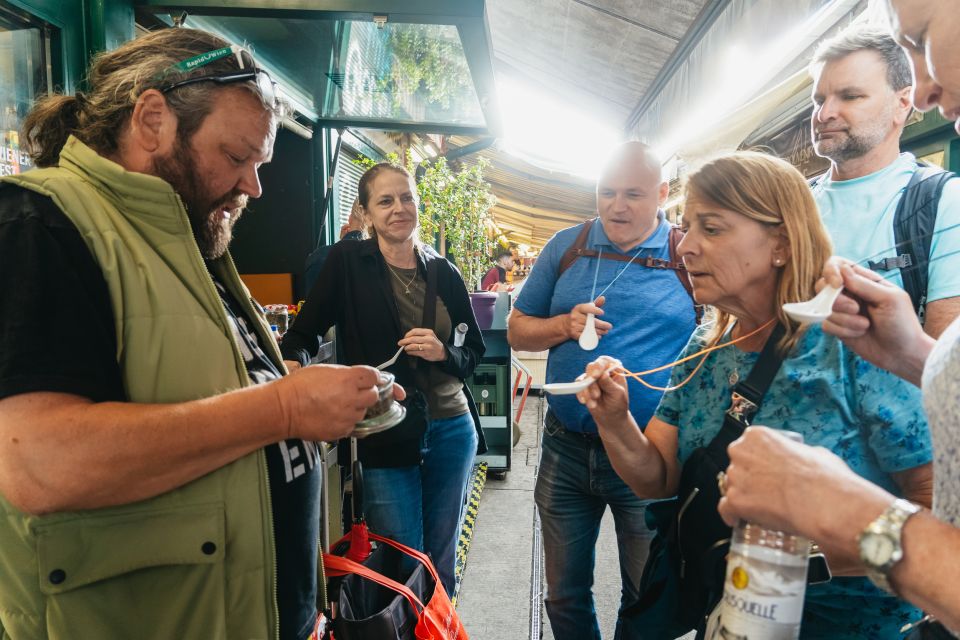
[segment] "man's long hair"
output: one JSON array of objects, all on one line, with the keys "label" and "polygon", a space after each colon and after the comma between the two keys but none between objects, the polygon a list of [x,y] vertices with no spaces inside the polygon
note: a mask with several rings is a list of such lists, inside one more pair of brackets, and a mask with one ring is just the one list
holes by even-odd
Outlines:
[{"label": "man's long hair", "polygon": [[[170,28],[157,31],[125,43],[116,49],[102,53],[94,58],[87,74],[88,92],[72,95],[52,94],[40,99],[25,119],[23,125],[23,141],[35,164],[40,167],[56,166],[61,151],[69,136],[73,135],[101,155],[110,157],[118,150],[120,138],[128,123],[139,96],[148,89],[161,89],[189,77],[239,72],[240,68],[236,56],[232,54],[186,72],[173,70],[173,65],[201,54],[231,46],[228,42],[211,33],[187,28]],[[214,97],[221,87],[213,82],[200,82],[165,93],[167,103],[177,118],[178,137],[189,140],[213,108]],[[246,88],[264,101],[253,81],[229,85]],[[281,116],[283,107],[264,102],[264,107]],[[244,52],[246,68],[252,68],[253,60]]]}]

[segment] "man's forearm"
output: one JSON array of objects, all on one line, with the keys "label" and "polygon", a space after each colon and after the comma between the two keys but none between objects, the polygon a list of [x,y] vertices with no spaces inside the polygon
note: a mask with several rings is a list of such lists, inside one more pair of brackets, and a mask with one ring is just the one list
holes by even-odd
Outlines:
[{"label": "man's forearm", "polygon": [[[960,629],[960,583],[955,579],[960,571],[960,530],[936,519],[929,511],[924,510],[909,519],[903,529],[901,539],[904,552],[903,559],[894,568],[888,579],[899,596],[936,617],[951,630]],[[894,499],[888,494],[877,492],[844,502],[844,512],[842,516],[833,510],[828,543],[848,558],[859,558],[857,537],[865,527],[882,513]]]},{"label": "man's forearm", "polygon": [[960,583],[956,580],[960,572],[960,530],[936,519],[928,512],[924,511],[910,518],[904,527],[902,534],[904,558],[894,569],[891,575],[891,582],[899,595],[936,617],[951,630],[960,630]]},{"label": "man's forearm", "polygon": [[923,327],[925,332],[934,339],[938,338],[942,333],[960,314],[960,297],[950,297],[936,300],[928,303],[925,310],[925,318]]},{"label": "man's forearm", "polygon": [[[902,531],[903,560],[897,564],[889,576],[891,583],[899,595],[925,611],[933,614],[952,630],[960,629],[960,586],[955,577],[960,573],[960,530],[938,520],[928,511],[924,510],[908,520]],[[839,491],[835,503],[844,505],[843,516],[830,509],[822,509],[819,529],[824,533],[818,541],[830,547],[849,561],[859,561],[858,535],[867,525],[878,517],[894,501],[894,496],[877,487],[861,482],[859,487],[844,488]]]},{"label": "man's forearm", "polygon": [[76,396],[51,393],[34,393],[11,397],[0,402],[0,489],[11,503],[27,512],[44,513],[95,508],[129,503],[162,494],[217,469],[261,447],[284,438],[286,421],[278,398],[271,385],[261,385],[205,399],[177,404],[94,403]]},{"label": "man's forearm", "polygon": [[566,326],[567,320],[567,315],[560,315],[547,318],[540,318],[532,316],[515,314],[510,317],[508,325],[508,341],[513,349],[533,352],[547,350],[569,339]]},{"label": "man's forearm", "polygon": [[903,349],[900,357],[893,361],[888,369],[892,373],[920,388],[926,361],[936,342],[929,334],[918,332],[911,348]]}]

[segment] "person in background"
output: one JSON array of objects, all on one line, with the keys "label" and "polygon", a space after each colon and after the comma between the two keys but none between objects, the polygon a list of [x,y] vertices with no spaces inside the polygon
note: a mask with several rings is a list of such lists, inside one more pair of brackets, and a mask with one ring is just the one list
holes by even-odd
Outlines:
[{"label": "person in background", "polygon": [[501,289],[501,285],[506,282],[506,274],[513,269],[514,265],[513,253],[509,248],[501,247],[496,252],[494,258],[494,265],[484,276],[481,283],[481,291],[497,291]]},{"label": "person in background", "polygon": [[[311,252],[306,261],[302,291],[301,295],[305,298],[313,286],[332,248],[336,243],[329,245],[324,245]],[[339,242],[346,241],[355,241],[364,239],[365,222],[359,200],[355,198],[347,222],[341,226],[339,233]]]},{"label": "person in background", "polygon": [[[401,348],[400,358],[386,369],[411,392],[405,420],[395,427],[359,440],[358,453],[364,469],[363,511],[372,531],[431,554],[447,594],[454,595],[455,551],[465,507],[466,490],[476,453],[483,451],[479,417],[465,379],[472,374],[485,349],[464,282],[454,266],[418,239],[419,225],[417,192],[413,177],[401,167],[383,163],[368,169],[359,182],[359,200],[371,238],[358,242],[342,242],[334,246],[298,317],[285,335],[281,349],[290,369],[306,366],[317,351],[318,337],[335,325],[346,363],[374,365],[387,361]],[[454,346],[454,328],[463,322],[469,327],[462,346]],[[433,309],[429,308],[430,282],[435,281]]]},{"label": "person in background", "polygon": [[[748,376],[777,322],[786,329],[779,345],[784,358],[753,421],[800,433],[809,444],[823,446],[841,456],[860,475],[896,494],[929,505],[931,445],[919,395],[914,388],[864,360],[816,326],[802,327],[784,314],[782,304],[810,298],[822,264],[830,254],[829,242],[803,175],[783,160],[754,152],[742,152],[713,159],[688,177],[684,215],[685,235],[678,248],[690,275],[697,302],[714,308],[712,316],[697,329],[680,359],[722,342],[740,339],[738,343],[673,367],[668,391],[643,432],[630,413],[628,380],[617,372],[620,363],[605,357],[587,368],[587,374],[600,380],[579,395],[593,415],[614,468],[641,498],[667,498],[676,496],[681,469],[695,449],[707,445],[719,431],[733,402],[731,394],[736,382]],[[800,638],[826,640],[893,639],[918,611],[872,585],[855,567],[847,567],[830,557],[834,578],[828,584],[808,585]]]},{"label": "person in background", "polygon": [[[24,138],[39,169],[3,179],[0,188],[0,510],[0,636],[12,638],[270,638],[306,640],[316,620],[320,469],[316,441],[343,438],[377,399],[377,372],[369,367],[314,367],[287,376],[277,346],[227,253],[233,227],[249,199],[261,196],[258,167],[271,160],[276,129],[286,111],[269,76],[257,67],[249,52],[206,32],[177,27],[143,35],[93,59],[83,94],[50,96],[38,102],[24,122]],[[25,320],[26,309],[46,309]]]},{"label": "person in background", "polygon": [[[910,93],[913,82],[907,56],[886,31],[873,27],[856,25],[819,44],[810,65],[814,85],[811,131],[815,153],[830,160],[831,169],[813,183],[812,189],[824,223],[833,242],[835,254],[866,266],[870,261],[897,285],[903,287],[902,271],[897,266],[883,267],[885,257],[894,262],[898,253],[910,252],[911,246],[898,246],[894,230],[894,217],[909,182],[919,167],[914,155],[900,152],[900,138],[911,110]],[[936,338],[960,312],[960,253],[960,234],[936,232],[960,224],[960,180],[946,180],[938,204],[929,255],[927,288],[920,311],[926,332]],[[914,256],[909,270],[926,258]]]},{"label": "person in background", "polygon": [[[726,495],[720,502],[720,512],[729,523],[744,517],[759,524],[811,536],[835,554],[858,562],[879,584],[934,615],[942,623],[941,638],[960,633],[960,462],[956,455],[960,442],[960,323],[955,319],[936,341],[923,332],[906,293],[882,280],[877,274],[835,259],[823,269],[826,282],[837,287],[841,282],[852,295],[838,298],[824,328],[866,359],[922,387],[933,440],[935,466],[932,513],[898,501],[894,495],[851,472],[843,460],[822,449],[795,444],[762,427],[751,428],[729,448],[731,464],[727,472]],[[954,2],[947,0],[886,0],[894,37],[910,58],[914,76],[913,105],[923,112],[939,106],[942,116],[953,119],[960,134],[960,43],[956,40],[960,21]],[[924,637],[938,637],[931,628]]]},{"label": "person in background", "polygon": [[[545,246],[518,296],[508,324],[508,339],[514,350],[549,351],[546,382],[566,382],[578,377],[597,353],[583,350],[577,343],[589,314],[595,314],[600,353],[617,354],[643,370],[671,361],[695,328],[695,312],[689,296],[674,271],[643,267],[645,257],[669,260],[671,227],[660,209],[669,188],[661,173],[661,162],[651,148],[637,141],[618,146],[608,161],[596,186],[599,219],[558,232]],[[592,591],[596,542],[603,513],[610,507],[615,521],[622,585],[620,611],[635,600],[651,534],[645,519],[646,502],[638,498],[613,470],[591,414],[571,396],[550,396],[544,428],[541,464],[536,482],[535,497],[542,523],[547,588],[545,604],[555,639],[600,639]],[[631,390],[631,400],[644,424],[654,410],[662,394],[638,385]],[[564,258],[588,226],[583,247],[596,257],[579,259],[564,267]],[[666,383],[669,371],[653,377],[655,383]],[[597,297],[601,289],[609,286],[609,295]]]}]

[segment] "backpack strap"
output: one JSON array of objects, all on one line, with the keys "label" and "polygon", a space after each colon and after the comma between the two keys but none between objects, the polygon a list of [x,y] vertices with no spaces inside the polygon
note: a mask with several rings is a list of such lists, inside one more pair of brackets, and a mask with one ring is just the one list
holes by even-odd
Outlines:
[{"label": "backpack strap", "polygon": [[594,218],[584,223],[574,242],[565,252],[561,258],[557,278],[570,268],[577,259],[583,255],[589,233],[594,223],[599,219]]},{"label": "backpack strap", "polygon": [[[671,225],[668,241],[669,247],[669,260],[658,258],[648,257],[632,261],[632,257],[621,254],[609,253],[602,254],[602,259],[606,259],[624,262],[633,262],[647,268],[670,269],[675,272],[681,284],[689,296],[693,300],[692,285],[687,274],[686,268],[678,255],[677,246],[684,236],[684,232],[676,225]],[[594,258],[600,255],[597,251],[585,248],[590,229],[599,218],[594,218],[585,223],[574,241],[561,257],[558,272],[558,278],[580,257]],[[703,306],[694,303],[697,324],[700,324],[703,314]]]},{"label": "backpack strap", "polygon": [[928,286],[930,251],[940,200],[945,183],[957,174],[920,162],[901,197],[894,215],[894,232],[898,256],[877,261],[868,261],[870,270],[883,271],[899,268],[905,289],[922,324],[924,320]]}]

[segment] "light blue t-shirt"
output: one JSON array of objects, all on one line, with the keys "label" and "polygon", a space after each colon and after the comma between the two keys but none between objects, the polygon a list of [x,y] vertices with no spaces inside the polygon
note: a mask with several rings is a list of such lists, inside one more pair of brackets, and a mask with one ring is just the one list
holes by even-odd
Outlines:
[{"label": "light blue t-shirt", "polygon": [[[859,475],[897,495],[902,494],[889,474],[926,464],[932,460],[932,447],[919,389],[859,358],[838,340],[823,333],[819,326],[810,326],[780,367],[752,423],[802,433],[805,444],[823,446],[838,455]],[[800,638],[873,639],[900,638],[899,627],[920,617],[919,611],[877,588],[865,578],[835,578],[829,583],[808,587]],[[731,399],[731,373],[745,380],[760,354],[744,352],[733,346],[712,352],[697,375],[684,387],[664,395],[655,416],[678,429],[678,458],[683,464],[695,449],[709,443],[718,432]],[[670,386],[682,381],[697,365],[699,358],[674,367]],[[708,327],[701,327],[692,337],[683,355],[693,354],[705,346],[702,336]],[[825,504],[839,517],[843,517],[843,504]]]},{"label": "light blue t-shirt", "polygon": [[[626,270],[607,292],[602,319],[614,325],[611,331],[600,339],[597,349],[585,352],[574,340],[568,340],[550,349],[546,373],[546,382],[570,382],[585,371],[586,365],[601,355],[609,355],[620,359],[631,371],[641,371],[672,362],[686,343],[695,326],[695,315],[692,301],[673,270],[649,268],[616,260],[600,259],[597,277],[597,295],[620,273]],[[579,225],[559,232],[546,244],[515,302],[515,307],[526,315],[545,318],[567,313],[576,305],[590,300],[598,258],[579,258],[558,278],[561,257],[574,242],[583,225]],[[548,396],[549,405],[567,430],[596,433],[596,425],[586,408],[573,395]],[[639,424],[644,427],[659,402],[661,393],[647,388],[638,383],[630,383],[631,408]],[[669,224],[661,217],[660,226],[650,237],[628,254],[632,256],[639,248],[639,260],[647,256],[669,260]],[[611,253],[625,254],[609,241],[598,220],[592,225],[585,248]],[[647,377],[647,381],[662,387],[667,382],[669,370]]]},{"label": "light blue t-shirt", "polygon": [[[832,181],[829,173],[814,185],[812,191],[833,244],[835,254],[867,266],[867,260],[876,261],[897,255],[893,223],[895,211],[905,189],[918,165],[914,156],[903,152],[892,164],[877,172],[858,178],[842,181]],[[939,204],[928,268],[928,302],[960,295],[960,225],[960,179],[946,181]],[[879,273],[898,286],[903,286],[899,268]]]}]

